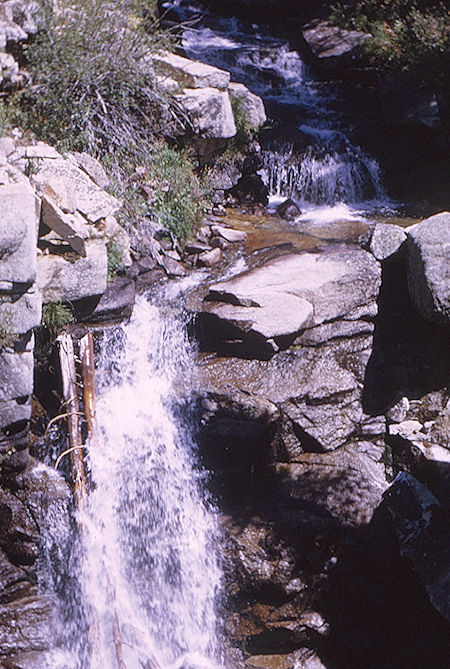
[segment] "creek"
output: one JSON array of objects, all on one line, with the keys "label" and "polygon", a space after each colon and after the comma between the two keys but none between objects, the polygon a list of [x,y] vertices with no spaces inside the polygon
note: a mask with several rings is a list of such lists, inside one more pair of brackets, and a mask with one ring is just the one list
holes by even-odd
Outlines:
[{"label": "creek", "polygon": [[[222,596],[221,537],[217,514],[206,492],[205,475],[199,465],[188,406],[195,369],[194,354],[186,338],[182,290],[176,287],[161,292],[152,302],[140,297],[130,323],[104,334],[99,344],[97,377],[99,437],[101,448],[91,447],[88,453],[92,488],[89,511],[78,520],[86,529],[84,543],[70,562],[79,574],[79,595],[75,597],[72,590],[61,595],[63,624],[60,645],[65,648],[64,660],[59,654],[52,667],[76,669],[112,669],[117,665],[113,640],[116,617],[120,622],[124,663],[127,669],[153,668],[153,657],[162,669],[229,667],[222,650],[219,609]],[[189,25],[182,31],[182,45],[186,56],[230,71],[234,81],[241,82],[264,99],[266,105],[289,117],[295,132],[292,141],[271,136],[264,141],[261,175],[270,192],[269,210],[288,197],[297,203],[302,213],[289,225],[291,234],[345,221],[361,222],[394,211],[395,205],[384,192],[378,162],[352,141],[353,125],[333,85],[317,80],[288,43],[270,34],[267,26],[246,25],[234,18],[221,18],[201,13],[195,3],[176,0],[162,4]],[[95,625],[97,642],[92,645],[89,632]]]}]

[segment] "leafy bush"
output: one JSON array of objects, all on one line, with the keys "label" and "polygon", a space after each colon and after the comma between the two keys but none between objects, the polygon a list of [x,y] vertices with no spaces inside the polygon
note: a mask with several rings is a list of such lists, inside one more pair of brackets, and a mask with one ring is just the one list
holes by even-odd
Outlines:
[{"label": "leafy bush", "polygon": [[236,129],[236,134],[230,141],[228,148],[231,152],[242,152],[250,141],[251,141],[255,133],[255,129],[250,124],[244,105],[244,98],[238,95],[230,94],[230,100],[234,118]]},{"label": "leafy bush", "polygon": [[403,68],[420,67],[431,67],[435,69],[446,68],[443,60],[447,59],[450,47],[450,11],[447,4],[441,0],[359,0],[355,2],[345,0],[332,7],[331,20],[337,24],[371,33],[372,38],[365,43],[365,51],[376,64],[383,66],[398,66]]},{"label": "leafy bush", "polygon": [[62,329],[74,321],[72,308],[69,304],[65,304],[60,301],[55,302],[51,302],[43,305],[41,325],[53,335],[57,334]]},{"label": "leafy bush", "polygon": [[205,204],[205,193],[200,179],[196,173],[194,164],[186,151],[180,151],[163,144],[161,144],[148,158],[142,178],[141,185],[147,193],[150,211],[160,224],[177,237],[183,240],[187,238],[201,218]]},{"label": "leafy bush", "polygon": [[139,157],[150,146],[153,134],[165,126],[176,116],[173,106],[156,86],[147,58],[151,52],[167,45],[168,37],[158,30],[157,23],[151,23],[150,5],[142,0],[80,0],[76,4],[66,0],[57,5],[51,0],[40,0],[43,8],[44,28],[26,52],[33,85],[23,90],[21,103],[26,112],[28,125],[39,137],[54,143],[59,142],[59,149],[86,150],[96,155],[120,149]]},{"label": "leafy bush", "polygon": [[121,244],[119,240],[114,237],[108,241],[107,246],[107,258],[108,280],[111,280],[117,273],[123,265],[123,249]]}]

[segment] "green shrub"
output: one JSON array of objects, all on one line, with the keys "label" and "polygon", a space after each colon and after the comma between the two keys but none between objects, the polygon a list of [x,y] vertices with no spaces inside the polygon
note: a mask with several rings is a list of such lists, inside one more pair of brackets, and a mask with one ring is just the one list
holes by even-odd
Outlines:
[{"label": "green shrub", "polygon": [[60,300],[43,305],[42,312],[42,318],[41,323],[42,327],[49,331],[50,335],[55,335],[62,329],[74,321],[72,306],[68,304],[62,303]]},{"label": "green shrub", "polygon": [[108,276],[108,280],[111,280],[123,266],[123,258],[124,252],[119,240],[115,236],[108,241],[107,246],[107,260]]},{"label": "green shrub", "polygon": [[142,179],[142,185],[147,191],[149,208],[151,213],[162,226],[179,239],[185,240],[200,220],[205,206],[205,192],[200,179],[196,173],[194,163],[186,151],[181,151],[162,144],[149,156],[145,167],[146,171]]},{"label": "green shrub", "polygon": [[[333,6],[330,18],[335,23],[344,27],[362,30],[371,34],[371,38],[364,45],[365,52],[375,64],[389,67],[396,66],[407,69],[413,67],[430,68],[434,71],[448,68],[448,51],[450,47],[450,11],[447,4],[441,0],[359,0],[355,2],[344,0]],[[447,66],[443,63],[447,59]]]},{"label": "green shrub", "polygon": [[228,150],[234,153],[242,152],[250,141],[252,140],[256,130],[251,126],[245,109],[244,98],[238,95],[230,94],[230,100],[234,118],[236,129],[236,134],[230,141],[228,148]]},{"label": "green shrub", "polygon": [[168,37],[159,30],[156,23],[152,24],[151,5],[143,0],[80,0],[76,3],[65,0],[57,5],[51,0],[39,0],[43,6],[44,28],[26,52],[33,85],[25,89],[22,95],[21,104],[26,113],[27,124],[39,137],[58,144],[60,149],[86,150],[96,155],[121,149],[140,158],[150,145],[154,134],[169,123],[175,112],[172,104],[155,84],[151,69],[145,65],[145,59],[152,52],[168,45]]}]

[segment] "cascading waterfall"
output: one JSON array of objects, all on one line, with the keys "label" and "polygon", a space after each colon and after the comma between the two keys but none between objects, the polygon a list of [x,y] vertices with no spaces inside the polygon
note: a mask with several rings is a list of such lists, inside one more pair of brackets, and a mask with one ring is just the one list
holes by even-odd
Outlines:
[{"label": "cascading waterfall", "polygon": [[[289,197],[300,203],[302,207],[310,205],[334,205],[341,202],[359,204],[367,201],[386,202],[386,194],[382,186],[380,172],[377,162],[358,147],[352,146],[349,142],[341,151],[327,141],[315,146],[311,146],[302,154],[295,154],[293,146],[289,145],[277,150],[265,151],[264,158],[264,176],[271,195],[284,198]],[[324,131],[318,131],[322,138]]]},{"label": "cascading waterfall", "polygon": [[221,574],[217,557],[218,533],[214,512],[207,504],[202,488],[202,473],[196,468],[194,448],[187,419],[177,407],[192,371],[192,361],[183,326],[174,309],[159,307],[141,298],[137,302],[130,323],[103,336],[98,373],[98,430],[89,447],[90,475],[93,489],[89,498],[89,510],[78,519],[83,529],[84,545],[79,551],[83,605],[73,612],[70,637],[66,642],[76,659],[72,665],[78,669],[114,669],[118,666],[114,641],[119,624],[124,663],[127,669],[151,668],[153,657],[162,669],[184,667],[217,667],[216,599],[219,591]]},{"label": "cascading waterfall", "polygon": [[[379,166],[374,158],[352,143],[350,125],[345,115],[336,110],[336,87],[316,80],[297,52],[291,49],[287,42],[271,35],[268,26],[242,23],[235,18],[220,18],[204,12],[191,0],[166,0],[162,6],[176,12],[181,20],[187,21],[188,25],[183,31],[182,44],[187,56],[230,71],[234,81],[242,82],[267,102],[275,104],[277,109],[287,108],[291,125],[295,123],[297,136],[303,138],[301,150],[296,149],[293,143],[279,142],[263,147],[264,166],[261,174],[274,200],[290,197],[296,201],[302,210],[312,212],[318,207],[322,215],[324,206],[331,208],[340,203],[364,210],[390,209],[391,204],[382,186]],[[351,217],[350,208],[334,207],[340,218],[345,211]]]}]

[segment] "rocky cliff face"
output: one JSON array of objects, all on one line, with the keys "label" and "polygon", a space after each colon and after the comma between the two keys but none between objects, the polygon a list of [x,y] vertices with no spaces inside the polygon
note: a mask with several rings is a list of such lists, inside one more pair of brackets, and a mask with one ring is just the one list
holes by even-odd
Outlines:
[{"label": "rocky cliff face", "polygon": [[[204,353],[200,360],[204,384],[199,402],[201,447],[206,465],[215,472],[212,485],[227,511],[229,603],[228,633],[248,658],[245,666],[310,666],[377,667],[396,658],[400,666],[445,666],[439,658],[447,651],[448,587],[444,573],[448,567],[442,531],[448,517],[448,478],[450,455],[444,426],[448,421],[448,320],[442,320],[445,299],[418,301],[415,297],[422,280],[432,292],[434,270],[443,254],[447,257],[448,213],[421,222],[408,235],[399,227],[377,224],[359,243],[332,246],[314,253],[286,254],[270,260],[233,279],[209,286],[196,308],[196,327]],[[437,251],[425,242],[437,224],[441,232]],[[439,290],[448,295],[449,285],[445,270],[439,272]],[[428,650],[424,653],[410,638],[420,630]],[[380,650],[381,636],[391,627],[397,635]],[[434,658],[427,657],[434,628],[438,630]],[[425,257],[418,268],[416,262],[418,242]],[[420,627],[411,607],[422,610]],[[447,567],[438,566],[438,553]]]}]

